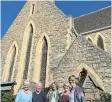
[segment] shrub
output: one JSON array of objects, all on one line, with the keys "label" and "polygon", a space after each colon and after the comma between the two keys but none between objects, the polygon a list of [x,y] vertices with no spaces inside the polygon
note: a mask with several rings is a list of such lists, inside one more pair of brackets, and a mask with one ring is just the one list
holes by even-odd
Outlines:
[{"label": "shrub", "polygon": [[95,99],[95,102],[111,102],[111,95],[107,93],[103,93],[103,95],[102,93],[100,99]]},{"label": "shrub", "polygon": [[15,95],[14,95],[10,92],[1,92],[1,102],[13,102],[15,99]]}]

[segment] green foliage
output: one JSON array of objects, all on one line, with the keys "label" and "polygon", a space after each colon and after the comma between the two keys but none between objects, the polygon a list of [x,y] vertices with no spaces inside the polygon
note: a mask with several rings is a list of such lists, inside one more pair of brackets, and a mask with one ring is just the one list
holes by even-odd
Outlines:
[{"label": "green foliage", "polygon": [[10,92],[1,92],[1,102],[13,102],[15,99],[15,95],[14,95]]},{"label": "green foliage", "polygon": [[103,95],[102,93],[100,99],[95,99],[95,101],[93,102],[111,102],[111,95],[107,93],[103,93]]}]

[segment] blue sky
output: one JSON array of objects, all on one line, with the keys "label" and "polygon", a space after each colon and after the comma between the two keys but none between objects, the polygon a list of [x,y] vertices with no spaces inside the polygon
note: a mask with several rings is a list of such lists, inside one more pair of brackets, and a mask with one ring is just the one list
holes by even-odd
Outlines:
[{"label": "blue sky", "polygon": [[[111,2],[109,1],[56,1],[55,3],[57,7],[63,11],[66,15],[73,15],[71,16],[75,17],[85,14],[92,12],[97,10],[111,5]],[[3,37],[9,28],[10,26],[13,22],[16,17],[26,2],[24,1],[2,1],[1,4],[1,38]]]}]

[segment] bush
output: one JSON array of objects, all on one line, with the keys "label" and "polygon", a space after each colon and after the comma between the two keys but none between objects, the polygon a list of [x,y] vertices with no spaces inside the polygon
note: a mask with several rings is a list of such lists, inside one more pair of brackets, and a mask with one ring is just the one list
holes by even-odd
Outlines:
[{"label": "bush", "polygon": [[10,92],[1,92],[1,102],[13,102],[15,99],[15,95],[14,95]]},{"label": "bush", "polygon": [[111,95],[107,93],[103,93],[103,95],[102,93],[100,99],[95,99],[95,102],[111,102]]}]

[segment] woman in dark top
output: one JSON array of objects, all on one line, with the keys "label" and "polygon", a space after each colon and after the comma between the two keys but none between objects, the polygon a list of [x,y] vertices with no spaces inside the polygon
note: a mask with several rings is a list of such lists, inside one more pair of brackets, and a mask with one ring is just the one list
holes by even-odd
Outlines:
[{"label": "woman in dark top", "polygon": [[70,87],[69,83],[65,84],[64,83],[63,89],[64,89],[62,93],[61,94],[59,102],[69,102],[70,89]]}]

